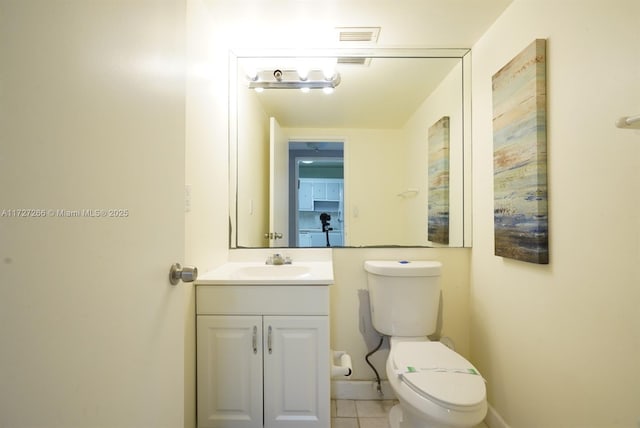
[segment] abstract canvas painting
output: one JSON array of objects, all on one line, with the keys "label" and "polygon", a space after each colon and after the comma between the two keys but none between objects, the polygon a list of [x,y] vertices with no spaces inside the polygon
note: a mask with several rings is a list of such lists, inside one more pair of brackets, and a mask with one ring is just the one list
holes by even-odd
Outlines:
[{"label": "abstract canvas painting", "polygon": [[494,215],[495,255],[533,263],[549,264],[548,235],[546,110],[546,41],[538,38],[495,74],[492,79],[494,164]]},{"label": "abstract canvas painting", "polygon": [[445,116],[440,119],[428,129],[428,240],[434,243],[445,244],[449,244],[449,117]]}]

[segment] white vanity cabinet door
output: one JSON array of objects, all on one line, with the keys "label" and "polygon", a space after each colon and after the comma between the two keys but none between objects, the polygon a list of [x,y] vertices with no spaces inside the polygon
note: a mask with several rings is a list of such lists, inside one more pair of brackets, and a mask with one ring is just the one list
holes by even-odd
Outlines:
[{"label": "white vanity cabinet door", "polygon": [[329,320],[327,316],[265,316],[263,321],[264,331],[264,415],[266,428],[326,428],[330,426],[330,413]]},{"label": "white vanity cabinet door", "polygon": [[217,316],[197,316],[197,359],[198,381],[197,385],[198,407],[198,428],[262,428],[263,424],[262,406],[263,402],[262,375],[262,316]]}]

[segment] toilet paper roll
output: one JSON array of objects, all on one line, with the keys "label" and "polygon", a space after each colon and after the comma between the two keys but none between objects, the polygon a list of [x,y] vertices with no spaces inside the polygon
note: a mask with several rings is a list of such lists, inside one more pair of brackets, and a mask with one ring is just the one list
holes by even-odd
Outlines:
[{"label": "toilet paper roll", "polygon": [[352,366],[351,357],[344,351],[332,351],[333,359],[333,363],[331,367],[331,376],[334,377],[342,376],[343,377],[350,377],[352,373]]}]

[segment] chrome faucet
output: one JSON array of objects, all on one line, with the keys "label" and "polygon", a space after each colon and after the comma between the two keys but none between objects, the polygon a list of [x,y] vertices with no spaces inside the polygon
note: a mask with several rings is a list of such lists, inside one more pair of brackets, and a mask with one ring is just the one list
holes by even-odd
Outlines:
[{"label": "chrome faucet", "polygon": [[292,261],[290,257],[284,257],[280,254],[279,253],[275,253],[267,258],[265,264],[270,265],[275,265],[292,264]]}]

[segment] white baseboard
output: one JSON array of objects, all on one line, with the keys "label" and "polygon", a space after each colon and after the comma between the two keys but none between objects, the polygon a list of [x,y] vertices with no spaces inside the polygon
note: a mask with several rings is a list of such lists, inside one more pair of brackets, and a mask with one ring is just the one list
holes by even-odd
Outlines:
[{"label": "white baseboard", "polygon": [[510,428],[504,420],[494,408],[489,404],[487,414],[485,418],[485,424],[490,428]]},{"label": "white baseboard", "polygon": [[383,380],[381,383],[382,395],[377,390],[377,382],[373,381],[345,380],[331,380],[331,399],[365,400],[395,399],[394,393],[387,380]]}]

